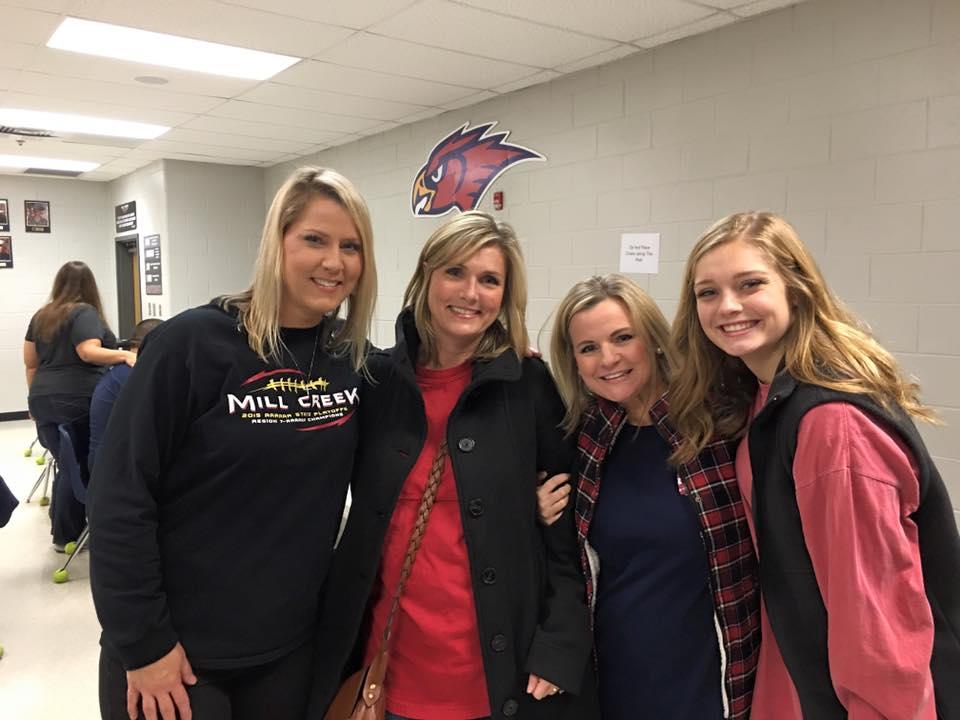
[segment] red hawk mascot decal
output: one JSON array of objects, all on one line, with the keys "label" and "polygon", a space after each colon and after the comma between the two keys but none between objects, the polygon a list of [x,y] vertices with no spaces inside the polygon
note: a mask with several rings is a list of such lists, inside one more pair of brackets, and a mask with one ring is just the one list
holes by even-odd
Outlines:
[{"label": "red hawk mascot decal", "polygon": [[546,160],[544,156],[528,148],[505,142],[510,131],[489,133],[496,121],[469,128],[468,122],[435,145],[413,183],[411,206],[414,216],[441,216],[453,210],[468,211],[476,208],[488,188],[496,178],[511,166],[529,160]]}]

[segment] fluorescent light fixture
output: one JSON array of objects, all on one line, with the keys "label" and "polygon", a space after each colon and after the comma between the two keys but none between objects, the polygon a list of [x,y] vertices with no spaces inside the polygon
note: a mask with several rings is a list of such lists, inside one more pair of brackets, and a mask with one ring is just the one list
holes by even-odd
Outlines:
[{"label": "fluorescent light fixture", "polygon": [[19,109],[0,108],[0,125],[47,130],[59,132],[142,139],[154,139],[167,132],[170,128],[165,126],[95,117],[48,112]]},{"label": "fluorescent light fixture", "polygon": [[99,163],[92,162],[14,155],[0,155],[0,168],[19,169],[27,169],[31,168],[72,172],[87,172],[99,167]]},{"label": "fluorescent light fixture", "polygon": [[66,17],[47,43],[48,47],[104,57],[184,70],[245,79],[265,80],[296,63],[300,58],[275,54],[115,25]]}]

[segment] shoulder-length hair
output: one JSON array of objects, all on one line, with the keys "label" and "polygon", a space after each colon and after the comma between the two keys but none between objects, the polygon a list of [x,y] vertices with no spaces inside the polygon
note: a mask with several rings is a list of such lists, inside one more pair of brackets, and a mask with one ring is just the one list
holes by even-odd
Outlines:
[{"label": "shoulder-length hair", "polygon": [[421,355],[433,363],[437,358],[436,337],[428,304],[429,285],[432,273],[442,267],[462,262],[486,246],[497,247],[503,254],[505,265],[504,291],[499,316],[484,333],[474,354],[476,359],[491,359],[512,348],[519,358],[523,358],[529,345],[528,331],[524,322],[527,298],[527,280],[520,244],[512,227],[505,223],[499,223],[490,215],[477,211],[470,211],[458,215],[435,230],[428,239],[421,252],[413,275],[404,293],[403,306],[412,309],[421,344]]},{"label": "shoulder-length hair", "polygon": [[64,324],[70,312],[80,304],[88,304],[95,309],[105,328],[109,327],[103,315],[102,303],[94,275],[88,266],[83,261],[70,261],[61,266],[55,276],[49,302],[39,310],[34,319],[34,332],[37,337],[47,342],[51,341]]},{"label": "shoulder-length hair", "polygon": [[332,342],[335,349],[349,356],[355,369],[360,370],[363,366],[377,290],[377,277],[373,247],[373,232],[368,207],[356,187],[344,176],[329,168],[303,167],[294,172],[277,191],[266,216],[251,286],[247,291],[221,298],[221,306],[235,309],[246,332],[250,348],[264,361],[279,359],[282,349],[279,318],[283,284],[283,238],[289,226],[297,220],[308,203],[319,196],[335,200],[350,216],[358,232],[363,263],[358,282],[346,301],[345,320],[335,332]]},{"label": "shoulder-length hair", "polygon": [[742,361],[725,354],[707,338],[699,322],[694,285],[697,264],[704,255],[723,244],[738,241],[750,243],[761,250],[785,284],[792,319],[784,339],[783,368],[798,381],[844,392],[865,394],[884,407],[898,406],[917,419],[935,421],[933,411],[921,403],[918,384],[905,378],[896,359],[875,340],[868,328],[831,293],[815,261],[788,221],[770,212],[741,212],[720,219],[699,238],[688,258],[682,283],[680,301],[674,325],[674,340],[684,362],[671,389],[671,412],[683,442],[675,455],[680,462],[691,459],[716,435],[733,439],[743,432],[758,382]]},{"label": "shoulder-length hair", "polygon": [[669,383],[676,365],[676,356],[671,339],[669,324],[655,301],[633,281],[622,275],[613,273],[602,276],[595,276],[577,283],[570,289],[559,305],[554,318],[550,345],[551,366],[559,391],[566,405],[566,412],[561,426],[568,432],[572,433],[593,401],[578,372],[570,329],[571,322],[578,313],[591,309],[604,300],[611,299],[621,304],[629,317],[633,331],[644,345],[651,371],[647,392],[655,392]]}]

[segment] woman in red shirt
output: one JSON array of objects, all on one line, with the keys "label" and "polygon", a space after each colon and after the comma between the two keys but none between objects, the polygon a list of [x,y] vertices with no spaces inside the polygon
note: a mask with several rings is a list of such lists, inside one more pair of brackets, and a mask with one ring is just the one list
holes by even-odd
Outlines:
[{"label": "woman in red shirt", "polygon": [[[464,720],[511,717],[589,720],[597,715],[591,697],[577,697],[587,669],[590,635],[572,515],[569,511],[550,528],[538,524],[536,506],[537,471],[559,472],[569,466],[573,451],[560,426],[564,409],[545,365],[539,359],[523,358],[529,343],[525,326],[526,282],[519,244],[512,229],[481,212],[462,213],[436,230],[425,245],[405,294],[394,348],[368,358],[371,381],[361,412],[361,442],[353,478],[351,511],[336,556],[320,633],[320,677],[328,663],[352,673],[359,661],[370,662],[379,649],[418,510],[430,477],[434,502],[416,559],[393,621],[385,688],[388,717],[418,720]],[[319,688],[315,708],[326,707],[335,688]]]}]

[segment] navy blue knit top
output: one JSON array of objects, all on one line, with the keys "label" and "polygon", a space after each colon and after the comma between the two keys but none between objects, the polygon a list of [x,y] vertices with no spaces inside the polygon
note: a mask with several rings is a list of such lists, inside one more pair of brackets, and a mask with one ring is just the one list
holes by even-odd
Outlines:
[{"label": "navy blue knit top", "polygon": [[604,720],[634,720],[645,717],[678,720],[717,720],[723,717],[720,656],[709,586],[707,560],[692,499],[679,494],[677,475],[666,461],[671,449],[653,426],[637,427],[626,423],[605,462],[599,496],[588,538],[601,559],[595,614],[595,636],[599,662],[601,707]]}]

